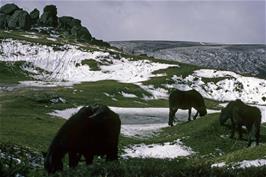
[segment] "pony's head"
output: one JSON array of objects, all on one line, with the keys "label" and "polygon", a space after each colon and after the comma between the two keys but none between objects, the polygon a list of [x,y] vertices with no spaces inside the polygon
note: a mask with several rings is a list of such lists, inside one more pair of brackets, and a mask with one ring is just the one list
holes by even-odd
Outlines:
[{"label": "pony's head", "polygon": [[221,111],[221,113],[219,119],[221,125],[225,125],[224,124],[229,118],[230,117],[229,114],[228,110],[225,108],[224,107]]},{"label": "pony's head", "polygon": [[60,155],[55,153],[50,153],[50,152],[46,155],[44,165],[45,170],[49,173],[48,174],[56,173],[54,172],[58,171],[63,170],[62,156],[61,158]]},{"label": "pony's head", "polygon": [[205,116],[207,113],[206,107],[204,106],[202,107],[200,107],[196,110],[199,112],[200,116]]},{"label": "pony's head", "polygon": [[195,108],[195,109],[199,112],[200,116],[205,116],[207,114],[207,110],[205,105],[203,103],[203,106],[199,106]]}]

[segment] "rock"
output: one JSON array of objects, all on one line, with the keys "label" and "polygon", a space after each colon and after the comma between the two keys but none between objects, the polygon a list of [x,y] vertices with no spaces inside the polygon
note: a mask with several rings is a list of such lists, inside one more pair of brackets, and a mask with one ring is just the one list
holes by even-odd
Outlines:
[{"label": "rock", "polygon": [[62,16],[64,17],[59,17],[59,26],[58,24],[59,29],[66,30],[71,30],[72,27],[77,26],[81,26],[81,21],[72,17],[66,16]]},{"label": "rock", "polygon": [[80,26],[81,27],[77,26],[74,26],[71,30],[71,35],[72,35],[79,41],[86,42],[91,41],[92,37],[90,33],[86,27]]},{"label": "rock", "polygon": [[0,9],[0,13],[7,15],[11,15],[17,10],[19,10],[19,7],[16,5],[12,3],[13,4],[7,4],[1,7]]},{"label": "rock", "polygon": [[8,28],[13,29],[21,29],[26,30],[30,29],[31,25],[31,20],[29,15],[27,11],[21,10],[16,10],[13,14],[8,20]]},{"label": "rock", "polygon": [[52,5],[49,5],[44,8],[44,12],[41,16],[40,20],[40,24],[44,26],[57,27],[58,23],[57,10],[56,6]]},{"label": "rock", "polygon": [[30,16],[32,24],[36,24],[38,22],[40,13],[38,9],[35,8],[34,10],[30,12]]},{"label": "rock", "polygon": [[6,29],[7,27],[7,15],[0,13],[0,29]]}]

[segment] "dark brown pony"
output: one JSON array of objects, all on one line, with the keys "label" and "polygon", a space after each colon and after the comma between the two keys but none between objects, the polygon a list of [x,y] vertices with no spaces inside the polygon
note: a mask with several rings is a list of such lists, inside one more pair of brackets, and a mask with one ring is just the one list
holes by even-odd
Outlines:
[{"label": "dark brown pony", "polygon": [[201,94],[195,90],[183,91],[175,89],[176,90],[172,91],[169,97],[169,120],[168,124],[173,127],[173,123],[175,115],[178,109],[188,109],[188,115],[189,113],[188,120],[189,122],[191,119],[191,108],[193,108],[197,110],[197,112],[193,117],[194,121],[198,115],[199,112],[200,116],[203,116],[207,114],[206,106],[205,105],[204,100]]},{"label": "dark brown pony", "polygon": [[260,132],[261,117],[261,113],[259,109],[256,107],[251,106],[244,104],[241,100],[237,99],[237,100],[229,102],[229,104],[223,109],[222,110],[219,118],[221,125],[225,125],[224,124],[230,117],[231,123],[231,127],[232,129],[231,136],[229,137],[233,138],[235,133],[236,128],[239,134],[239,139],[242,139],[242,125],[246,126],[246,127],[248,131],[248,148],[251,144],[252,133],[255,132],[256,144],[257,145],[259,144]]},{"label": "dark brown pony", "polygon": [[82,154],[84,156],[87,164],[91,164],[93,161],[93,157],[98,155],[102,156],[106,155],[106,160],[118,160],[118,145],[119,137],[121,126],[121,122],[119,116],[111,110],[105,105],[94,105],[81,108],[78,113],[74,114],[71,118],[67,120],[64,124],[59,130],[50,145],[47,156],[46,155],[44,166],[46,170],[49,174],[55,172],[59,170],[63,170],[63,164],[62,160],[67,153],[69,156],[69,166],[73,167],[77,166],[79,162]]}]

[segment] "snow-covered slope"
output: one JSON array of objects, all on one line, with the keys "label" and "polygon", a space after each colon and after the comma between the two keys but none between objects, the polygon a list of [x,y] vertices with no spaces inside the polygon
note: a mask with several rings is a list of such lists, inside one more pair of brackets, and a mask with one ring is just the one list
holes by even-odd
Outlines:
[{"label": "snow-covered slope", "polygon": [[[0,61],[25,61],[31,63],[30,65],[26,65],[23,69],[35,75],[32,76],[38,80],[47,81],[63,81],[78,82],[87,81],[110,80],[115,80],[126,83],[134,83],[147,80],[151,77],[155,76],[151,72],[161,69],[167,68],[171,65],[152,62],[147,60],[140,60],[136,61],[125,58],[115,58],[108,52],[96,51],[92,52],[81,50],[78,46],[70,45],[65,45],[58,48],[60,49],[55,49],[50,46],[29,43],[29,42],[6,39],[2,41],[0,46],[1,56]],[[95,60],[99,66],[100,70],[96,71],[92,70],[88,65],[82,63],[83,60]]]},{"label": "snow-covered slope", "polygon": [[169,60],[173,60],[205,67],[228,70],[243,74],[247,73],[266,78],[266,45],[260,44],[231,45],[221,44],[214,44],[194,42],[170,41],[114,41],[110,44],[121,49],[126,52],[133,54],[146,54],[149,56],[155,56],[153,57]]},{"label": "snow-covered slope", "polygon": [[153,95],[153,97],[148,97],[145,99],[168,99],[168,90],[172,88],[176,88],[182,90],[189,90],[194,89],[198,91],[206,98],[223,102],[230,101],[237,99],[241,99],[243,101],[247,103],[254,104],[266,105],[266,80],[253,77],[248,77],[242,76],[233,72],[208,69],[201,69],[195,71],[190,75],[184,78],[182,76],[178,76],[174,75],[172,78],[173,83],[162,86],[164,87],[154,88],[152,85],[148,86],[140,86],[145,90]]}]

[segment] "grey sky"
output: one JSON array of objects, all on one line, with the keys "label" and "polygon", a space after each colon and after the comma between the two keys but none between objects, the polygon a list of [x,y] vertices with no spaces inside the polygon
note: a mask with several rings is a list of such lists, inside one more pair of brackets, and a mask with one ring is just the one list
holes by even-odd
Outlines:
[{"label": "grey sky", "polygon": [[17,0],[10,1],[4,0],[0,0],[2,5],[8,2],[12,2],[29,11],[36,7],[42,12],[43,6],[54,3],[57,7],[59,16],[72,16],[82,20],[82,24],[89,29],[94,37],[108,41],[111,40],[171,40],[194,41],[228,43],[266,43],[266,29],[265,14],[266,4],[265,0],[253,1],[255,0],[237,0],[233,1],[225,0],[205,1],[207,0],[195,1],[197,0],[189,1],[149,1],[145,0],[133,1],[114,1],[110,0],[102,1],[43,1],[37,0],[33,1]]}]

